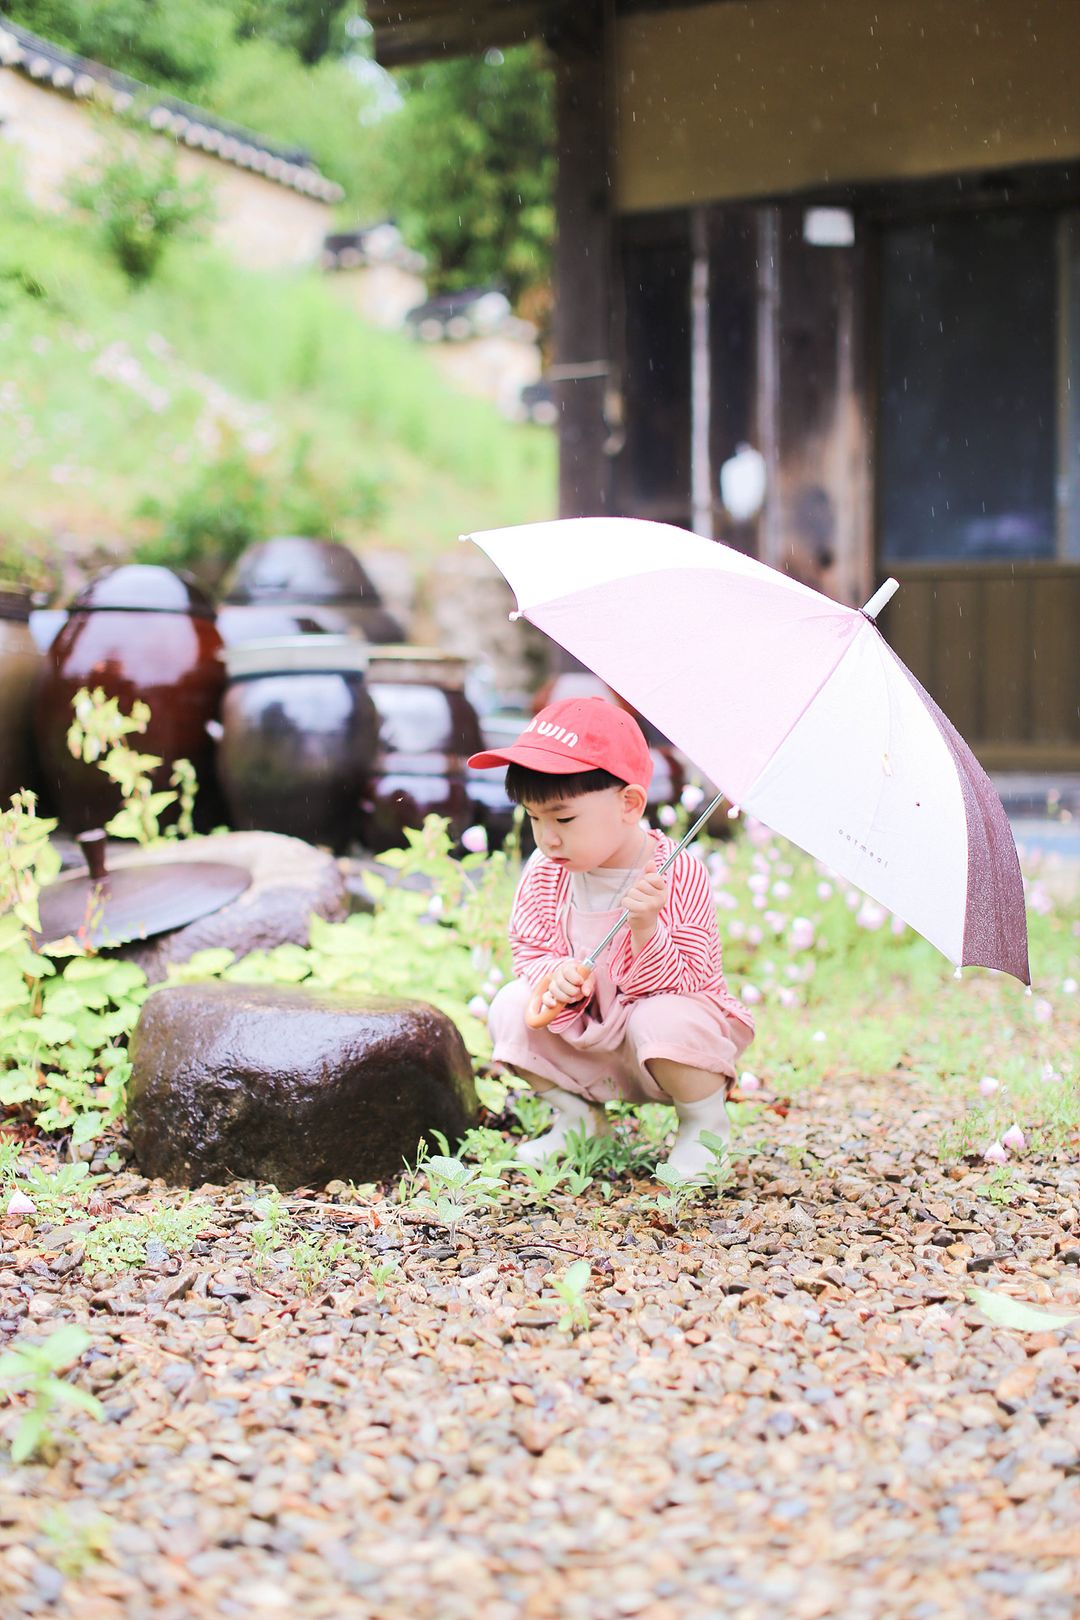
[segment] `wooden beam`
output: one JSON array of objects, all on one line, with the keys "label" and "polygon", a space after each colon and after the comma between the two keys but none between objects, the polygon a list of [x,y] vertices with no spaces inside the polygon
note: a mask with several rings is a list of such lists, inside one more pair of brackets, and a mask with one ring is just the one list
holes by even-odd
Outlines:
[{"label": "wooden beam", "polygon": [[543,32],[557,13],[564,9],[565,0],[487,0],[486,4],[481,0],[370,0],[365,11],[374,31],[375,60],[388,68],[459,55],[478,54],[489,49],[519,45]]}]

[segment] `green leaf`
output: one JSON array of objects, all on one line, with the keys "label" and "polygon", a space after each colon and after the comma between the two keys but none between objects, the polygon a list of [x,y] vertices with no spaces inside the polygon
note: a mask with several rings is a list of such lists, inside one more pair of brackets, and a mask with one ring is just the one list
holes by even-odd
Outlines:
[{"label": "green leaf", "polygon": [[394,869],[399,869],[410,863],[411,855],[409,851],[401,849],[392,849],[380,853],[377,857],[378,864]]},{"label": "green leaf", "polygon": [[561,1280],[564,1286],[573,1293],[580,1293],[589,1282],[591,1274],[591,1266],[587,1260],[577,1260],[570,1265]]},{"label": "green leaf", "polygon": [[73,1126],[71,1136],[72,1143],[78,1145],[92,1140],[101,1134],[104,1127],[104,1117],[98,1110],[92,1110],[79,1116]]},{"label": "green leaf", "polygon": [[1045,1332],[1080,1323],[1080,1313],[1065,1315],[1030,1305],[1006,1295],[974,1287],[968,1290],[969,1297],[988,1319],[997,1325],[1022,1331]]},{"label": "green leaf", "polygon": [[35,1071],[19,1068],[9,1072],[0,1079],[0,1103],[6,1106],[17,1104],[27,1100],[39,1094],[40,1087]]},{"label": "green leaf", "polygon": [[70,1041],[76,1032],[74,1026],[64,1020],[44,1012],[40,1017],[27,1019],[19,1026],[21,1030],[51,1045],[62,1045]]},{"label": "green leaf", "polygon": [[61,1380],[52,1380],[49,1386],[49,1393],[58,1402],[72,1406],[88,1412],[100,1421],[104,1421],[104,1410],[102,1404],[95,1396],[79,1387]]},{"label": "green leaf", "polygon": [[686,1185],[687,1179],[684,1175],[667,1163],[661,1163],[655,1169],[656,1178],[664,1185],[674,1190],[682,1189]]},{"label": "green leaf", "polygon": [[40,932],[41,925],[37,899],[23,902],[17,902],[12,908],[14,916],[28,928],[35,932]]},{"label": "green leaf", "polygon": [[65,973],[65,979],[70,983],[80,983],[107,978],[116,964],[99,957],[89,957],[76,960],[70,963]]},{"label": "green leaf", "polygon": [[728,1156],[730,1149],[729,1141],[713,1132],[702,1130],[699,1134],[699,1139],[713,1155],[719,1158]]},{"label": "green leaf", "polygon": [[213,977],[219,974],[232,964],[235,959],[235,953],[226,947],[204,949],[193,954],[184,964],[169,964],[168,972],[170,980],[182,978],[186,981],[206,977]]},{"label": "green leaf", "polygon": [[38,1451],[47,1433],[45,1413],[37,1408],[32,1408],[23,1415],[17,1427],[11,1448],[11,1459],[16,1464],[24,1462]]},{"label": "green leaf", "polygon": [[[68,1367],[79,1358],[91,1342],[90,1336],[82,1327],[69,1322],[57,1328],[39,1345],[27,1348],[32,1349],[35,1359],[54,1372]],[[15,1349],[22,1348],[16,1344]]]}]

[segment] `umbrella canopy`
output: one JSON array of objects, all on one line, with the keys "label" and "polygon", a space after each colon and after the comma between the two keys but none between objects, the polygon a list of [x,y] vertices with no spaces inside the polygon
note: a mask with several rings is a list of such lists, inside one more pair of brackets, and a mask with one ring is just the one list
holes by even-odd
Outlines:
[{"label": "umbrella canopy", "polygon": [[668,525],[626,518],[580,518],[469,534],[503,572],[518,599],[519,612],[594,671],[680,747],[733,800],[885,905],[959,965],[987,965],[1030,983],[1023,887],[1014,841],[1002,804],[986,774],[939,707],[887,645],[867,612],[846,607],[737,551]]}]

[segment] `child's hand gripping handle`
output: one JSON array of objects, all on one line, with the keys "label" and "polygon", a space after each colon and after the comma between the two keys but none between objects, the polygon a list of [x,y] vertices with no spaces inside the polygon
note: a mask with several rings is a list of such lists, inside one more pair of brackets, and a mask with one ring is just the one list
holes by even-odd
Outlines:
[{"label": "child's hand gripping handle", "polygon": [[[547,1027],[570,1003],[586,999],[592,992],[592,977],[591,964],[573,962],[560,966],[556,973],[545,977],[534,992],[525,1013],[525,1023],[530,1028],[537,1029]],[[578,983],[572,994],[563,995],[562,990],[570,988],[569,980],[576,976]],[[553,989],[553,981],[559,980],[558,986]]]}]

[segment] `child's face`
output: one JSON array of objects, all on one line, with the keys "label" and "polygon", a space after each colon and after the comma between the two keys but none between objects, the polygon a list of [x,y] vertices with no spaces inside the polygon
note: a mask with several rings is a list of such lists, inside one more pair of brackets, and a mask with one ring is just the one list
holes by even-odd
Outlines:
[{"label": "child's face", "polygon": [[644,789],[636,784],[625,787],[611,787],[564,800],[556,799],[543,805],[523,802],[538,847],[545,856],[571,871],[582,872],[605,866],[629,868],[637,863],[641,853],[640,820],[645,808],[646,797]]}]

